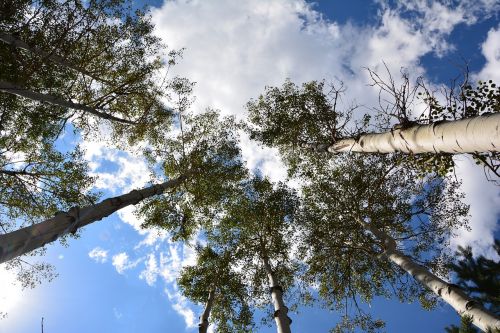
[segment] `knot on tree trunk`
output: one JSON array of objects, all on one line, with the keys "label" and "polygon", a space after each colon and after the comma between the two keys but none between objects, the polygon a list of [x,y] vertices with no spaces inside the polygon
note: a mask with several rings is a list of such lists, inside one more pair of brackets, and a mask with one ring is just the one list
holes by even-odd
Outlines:
[{"label": "knot on tree trunk", "polygon": [[142,201],[145,198],[141,191],[135,189],[130,192],[130,193],[137,197],[139,197],[131,204],[135,205]]},{"label": "knot on tree trunk", "polygon": [[270,287],[270,292],[271,294],[275,291],[277,290],[281,292],[282,294],[283,292],[283,288],[281,286],[277,285],[275,286]]},{"label": "knot on tree trunk", "polygon": [[273,318],[279,317],[279,316],[281,312],[281,310],[284,310],[286,317],[288,320],[290,325],[291,325],[293,321],[292,320],[287,314],[288,310],[289,309],[285,306],[284,308],[276,310],[273,315]]},{"label": "knot on tree trunk", "polygon": [[477,305],[478,305],[478,302],[474,300],[469,300],[465,305],[466,310],[470,310]]},{"label": "knot on tree trunk", "polygon": [[67,216],[70,218],[71,225],[69,227],[69,232],[73,234],[74,235],[77,231],[79,227],[78,222],[79,224],[80,216],[80,208],[77,206],[75,206],[69,209]]},{"label": "knot on tree trunk", "polygon": [[389,237],[384,237],[384,240],[383,240],[385,251],[392,251],[396,249],[396,244],[395,240]]}]

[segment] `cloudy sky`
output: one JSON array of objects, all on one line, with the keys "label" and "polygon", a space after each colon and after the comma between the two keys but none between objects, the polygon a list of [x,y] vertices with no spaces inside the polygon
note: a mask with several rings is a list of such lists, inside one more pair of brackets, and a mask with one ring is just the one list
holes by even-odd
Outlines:
[{"label": "cloudy sky", "polygon": [[[431,1],[370,1],[363,0],[310,2],[302,0],[190,0],[138,2],[136,6],[149,5],[157,33],[173,49],[185,48],[183,58],[171,73],[195,81],[196,111],[210,107],[220,109],[222,113],[245,117],[245,102],[261,94],[266,86],[281,85],[287,77],[297,83],[313,80],[343,81],[347,88],[346,103],[354,101],[368,110],[377,103],[377,91],[370,87],[366,67],[382,72],[385,62],[393,74],[405,68],[413,78],[421,76],[432,86],[448,84],[468,63],[473,80],[493,79],[500,83],[500,4],[497,0]],[[8,317],[0,321],[0,332],[35,332],[40,329],[41,318],[45,317],[45,332],[193,332],[201,309],[181,296],[174,281],[181,266],[194,262],[192,248],[168,241],[168,236],[140,230],[131,208],[85,228],[80,239],[71,241],[68,249],[56,244],[49,247],[46,259],[57,267],[60,277],[33,290],[21,291],[18,287],[5,284],[13,278],[0,267],[0,311],[8,311]],[[457,157],[457,176],[461,179],[471,207],[471,231],[461,231],[451,245],[472,245],[476,253],[491,254],[489,247],[498,228],[500,209],[500,190],[485,180],[483,171],[465,157]],[[148,180],[146,168],[141,159],[103,146],[97,142],[86,142],[87,157],[99,180],[96,186],[107,195],[115,195],[141,186]],[[443,332],[446,325],[457,322],[457,316],[446,306],[429,313],[419,309],[419,305],[376,299],[370,311],[387,320],[387,332]],[[241,145],[250,168],[259,168],[274,179],[283,179],[285,172],[273,152],[244,140]],[[318,309],[302,309],[300,315],[292,314],[294,332],[325,332],[336,324],[339,315]],[[274,328],[263,327],[260,332],[273,332]],[[67,135],[65,145],[75,140]]]}]

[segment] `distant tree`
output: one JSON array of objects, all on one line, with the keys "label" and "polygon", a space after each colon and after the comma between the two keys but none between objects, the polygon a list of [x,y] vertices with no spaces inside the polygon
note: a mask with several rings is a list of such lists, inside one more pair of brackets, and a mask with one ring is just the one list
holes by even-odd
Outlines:
[{"label": "distant tree", "polygon": [[[470,247],[459,247],[458,253],[456,253],[458,260],[450,266],[451,270],[456,274],[456,283],[474,297],[491,310],[491,311],[500,315],[500,284],[500,262],[495,260],[489,259],[482,255],[474,258]],[[500,240],[496,239],[492,249],[500,256]]]},{"label": "distant tree", "polygon": [[[498,291],[500,288],[500,262],[487,258],[482,255],[474,259],[471,247],[459,247],[457,254],[458,260],[450,265],[451,270],[456,276],[456,283],[495,314],[500,315],[500,297]],[[472,321],[470,317],[464,316],[461,320],[461,328],[453,325],[445,329],[448,333],[477,332],[471,325]],[[493,248],[500,257],[500,241],[496,238]]]},{"label": "distant tree", "polygon": [[453,325],[449,326],[451,327],[446,327],[445,330],[448,333],[479,333],[480,331],[473,326],[471,318],[467,316],[463,316],[462,318],[461,316],[461,325],[460,327]]},{"label": "distant tree", "polygon": [[198,256],[196,265],[184,267],[181,272],[178,281],[179,285],[184,296],[193,301],[206,304],[203,314],[200,316],[199,333],[206,333],[209,325],[209,321],[215,322],[215,331],[223,333],[236,332],[252,332],[253,327],[252,316],[252,312],[249,303],[249,296],[247,288],[243,282],[245,280],[243,275],[234,270],[232,262],[232,255],[229,251],[218,253],[208,247],[197,248]]},{"label": "distant tree", "polygon": [[254,304],[258,307],[263,307],[269,304],[269,294],[270,292],[274,309],[274,319],[279,333],[290,332],[291,320],[288,316],[288,310],[283,297],[284,292],[294,285],[294,276],[298,268],[298,263],[293,259],[291,251],[294,240],[295,213],[298,206],[298,198],[294,192],[281,183],[274,185],[266,179],[255,177],[243,182],[238,194],[234,195],[224,207],[224,213],[218,225],[209,235],[209,239],[219,244],[224,244],[230,248],[234,256],[237,267],[241,267],[242,272],[247,278]]}]

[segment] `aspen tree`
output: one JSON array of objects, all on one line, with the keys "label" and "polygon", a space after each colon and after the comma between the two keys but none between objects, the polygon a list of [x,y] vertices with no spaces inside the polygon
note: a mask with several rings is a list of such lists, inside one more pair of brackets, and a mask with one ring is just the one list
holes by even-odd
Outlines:
[{"label": "aspen tree", "polygon": [[210,322],[214,324],[216,332],[226,333],[233,332],[252,332],[254,325],[252,319],[252,312],[249,304],[250,300],[247,288],[244,283],[244,276],[234,270],[232,254],[221,246],[220,250],[225,252],[218,253],[210,247],[197,248],[198,256],[196,265],[184,267],[181,272],[178,281],[181,290],[184,296],[195,302],[204,303],[204,310],[200,317],[199,332],[206,333]]},{"label": "aspen tree", "polygon": [[272,302],[277,332],[282,333],[291,332],[291,320],[288,315],[288,308],[284,299],[285,290],[289,290],[293,285],[293,277],[298,268],[298,263],[292,258],[291,249],[293,241],[294,216],[298,203],[296,194],[282,183],[274,185],[266,179],[255,177],[244,181],[238,193],[234,195],[224,206],[224,216],[209,238],[220,244],[226,244],[232,248],[237,263],[248,278],[255,306],[262,307],[269,302],[269,293]]},{"label": "aspen tree", "polygon": [[[315,161],[310,163],[309,168],[299,171],[307,184],[304,188],[304,223],[308,250],[304,260],[309,263],[311,278],[318,279],[322,285],[319,289],[329,304],[335,306],[348,296],[356,304],[356,298],[368,302],[376,295],[390,296],[393,292],[402,300],[407,301],[419,297],[425,308],[437,300],[442,300],[454,307],[460,315],[472,316],[474,324],[484,330],[498,327],[498,317],[486,310],[457,287],[443,280],[447,273],[446,244],[456,228],[465,225],[468,209],[462,204],[458,185],[451,180],[430,175],[420,180],[416,177],[417,171],[397,165],[395,158],[348,154],[329,161]],[[405,281],[403,276],[407,273],[411,274],[415,281]],[[331,257],[336,263],[329,263]]]},{"label": "aspen tree", "polygon": [[[498,154],[500,150],[500,88],[490,81],[486,85],[483,81],[476,88],[466,84],[461,91],[452,93],[453,98],[448,105],[441,105],[436,98],[425,88],[421,89],[421,102],[427,107],[428,113],[416,118],[410,116],[410,108],[415,106],[406,100],[401,103],[401,97],[409,94],[418,95],[417,90],[408,92],[406,84],[402,87],[404,94],[395,88],[391,92],[395,101],[391,104],[392,111],[383,116],[396,120],[380,123],[372,120],[374,114],[356,115],[357,105],[342,105],[341,95],[345,93],[344,87],[326,87],[324,82],[308,82],[299,87],[287,80],[282,88],[268,87],[264,94],[248,103],[251,136],[264,144],[277,147],[285,158],[291,161],[301,159],[300,154],[307,150],[313,153],[327,153],[334,154],[351,152],[364,153],[394,153],[411,154],[412,160],[406,159],[407,163],[416,163],[424,169],[429,169],[445,175],[453,166],[452,154],[469,153],[498,178]],[[374,132],[378,128],[383,132]]]}]

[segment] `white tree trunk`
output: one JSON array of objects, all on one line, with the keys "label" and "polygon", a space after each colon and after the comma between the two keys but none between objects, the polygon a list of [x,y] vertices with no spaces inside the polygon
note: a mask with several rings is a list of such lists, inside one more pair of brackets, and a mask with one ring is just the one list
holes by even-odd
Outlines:
[{"label": "white tree trunk", "polygon": [[207,333],[208,328],[209,324],[209,318],[210,314],[213,304],[215,296],[215,289],[211,289],[209,292],[208,300],[207,300],[204,311],[200,317],[199,329],[199,333]]},{"label": "white tree trunk", "polygon": [[400,152],[416,154],[425,153],[464,153],[487,152],[500,152],[500,112],[453,121],[446,121],[425,125],[416,125],[408,128],[398,129],[383,133],[363,134],[356,138],[348,138],[340,140],[331,145],[322,143],[314,144],[302,144],[303,147],[322,152],[338,153],[343,152],[386,153]]},{"label": "white tree trunk", "polygon": [[63,107],[86,112],[94,115],[98,117],[112,121],[133,125],[137,124],[135,121],[119,118],[108,114],[86,105],[81,104],[66,100],[52,95],[35,92],[30,90],[19,87],[9,82],[0,80],[0,91],[23,97],[25,98]]},{"label": "white tree trunk", "polygon": [[376,228],[368,222],[357,221],[384,243],[384,254],[393,262],[411,275],[418,281],[439,296],[443,300],[450,305],[462,316],[466,315],[471,316],[474,324],[482,330],[486,332],[488,328],[500,330],[500,318],[482,307],[478,302],[474,300],[466,294],[458,287],[448,283],[433,274],[426,268],[416,263],[409,257],[397,250],[395,240],[384,232]]},{"label": "white tree trunk", "polygon": [[116,197],[109,198],[97,204],[80,208],[76,207],[71,208],[68,212],[59,212],[55,216],[40,223],[5,234],[0,234],[0,263],[7,261],[41,247],[48,243],[52,242],[66,234],[76,232],[79,228],[104,218],[124,207],[137,204],[146,198],[163,193],[167,189],[175,187],[182,183],[186,177],[185,175],[180,177],[166,182],[130,192]]},{"label": "white tree trunk", "polygon": [[25,42],[8,33],[0,32],[0,40],[17,48],[30,52],[39,56],[42,58],[47,59],[53,62],[65,67],[76,71],[94,79],[102,82],[109,83],[109,81],[100,78],[94,75],[88,71],[72,64],[65,59],[53,53],[47,52],[35,46],[30,46]]},{"label": "white tree trunk", "polygon": [[268,278],[271,291],[272,298],[275,311],[274,316],[276,322],[277,328],[277,333],[291,333],[290,325],[291,321],[287,314],[289,309],[285,305],[283,299],[283,292],[282,288],[279,284],[277,279],[270,265],[269,259],[265,253],[262,257],[263,262]]}]

